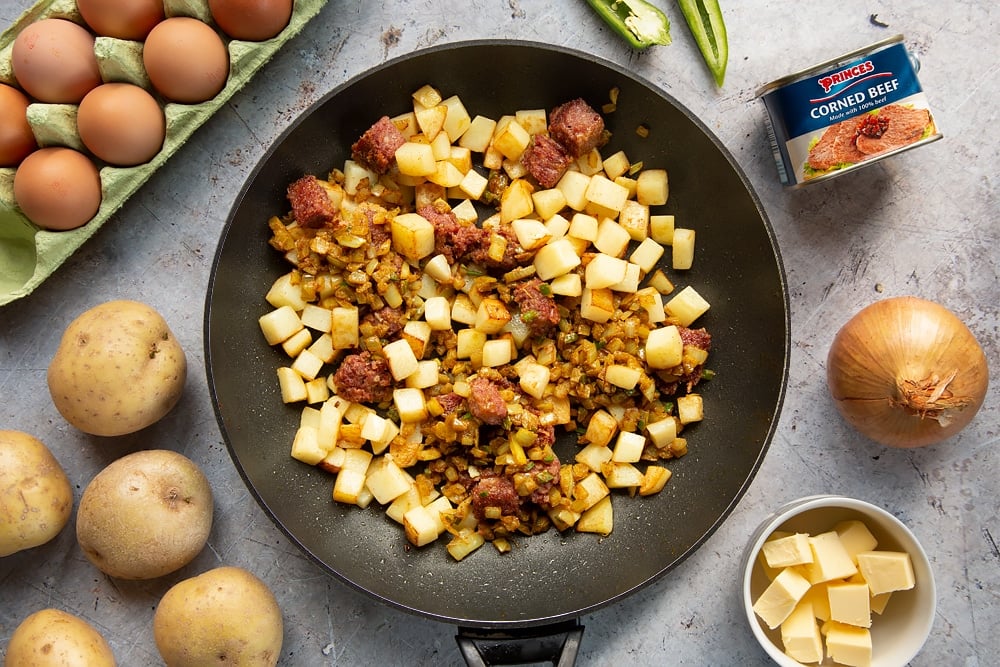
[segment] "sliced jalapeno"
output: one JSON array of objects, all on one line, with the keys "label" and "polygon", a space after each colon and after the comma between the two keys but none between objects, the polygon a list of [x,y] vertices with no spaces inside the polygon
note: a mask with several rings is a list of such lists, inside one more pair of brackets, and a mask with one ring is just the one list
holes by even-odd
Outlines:
[{"label": "sliced jalapeno", "polygon": [[587,0],[588,3],[605,22],[634,48],[641,50],[654,45],[666,45],[671,42],[669,21],[664,13],[657,7],[643,0]]},{"label": "sliced jalapeno", "polygon": [[728,58],[728,48],[727,33],[718,0],[678,0],[679,6],[691,32],[718,86],[722,86],[725,76]]}]

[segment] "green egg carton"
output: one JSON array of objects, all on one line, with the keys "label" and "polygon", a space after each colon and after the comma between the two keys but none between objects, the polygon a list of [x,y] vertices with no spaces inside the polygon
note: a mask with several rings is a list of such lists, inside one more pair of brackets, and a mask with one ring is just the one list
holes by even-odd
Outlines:
[{"label": "green egg carton", "polygon": [[[14,168],[0,168],[0,306],[29,295],[97,231],[126,200],[218,109],[222,106],[289,40],[295,35],[322,9],[328,0],[295,0],[292,16],[284,30],[272,39],[259,42],[232,40],[219,31],[229,50],[230,70],[226,85],[214,98],[199,104],[163,103],[167,133],[162,149],[150,162],[134,167],[114,167],[95,161],[99,167],[102,185],[102,202],[96,216],[81,227],[66,231],[48,231],[35,226],[17,206],[13,194]],[[95,52],[104,82],[130,82],[153,91],[142,65],[142,43],[98,36],[95,41]],[[24,27],[43,18],[64,18],[86,27],[74,0],[42,0],[25,12],[0,35],[0,82],[18,87],[12,70],[11,51],[14,40]],[[76,105],[32,103],[28,110],[28,119],[39,146],[60,145],[83,149],[75,126]],[[199,19],[214,27],[206,0],[165,0],[165,16],[187,16]]]}]

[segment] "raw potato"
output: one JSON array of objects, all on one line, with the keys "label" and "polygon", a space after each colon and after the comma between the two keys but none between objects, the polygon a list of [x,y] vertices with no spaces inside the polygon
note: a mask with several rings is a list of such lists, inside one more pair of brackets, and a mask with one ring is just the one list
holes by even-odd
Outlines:
[{"label": "raw potato", "polygon": [[195,558],[203,549],[211,530],[213,514],[213,497],[208,481],[196,464],[181,454],[168,450],[144,450],[127,455],[111,463],[93,479],[84,491],[77,514],[77,539],[86,557],[97,567],[110,576],[134,580],[155,578],[177,570]]},{"label": "raw potato", "polygon": [[279,660],[283,638],[283,624],[281,610],[273,594],[264,582],[248,571],[238,567],[222,566],[177,583],[162,598],[156,610],[153,621],[154,638],[161,656],[168,667],[238,666],[245,667],[274,666]]},{"label": "raw potato", "polygon": [[5,666],[12,667],[26,665],[37,667],[114,667],[116,663],[112,650],[101,634],[92,626],[81,618],[57,609],[43,609],[28,616],[14,631],[10,638],[6,651]]},{"label": "raw potato", "polygon": [[3,429],[0,433],[0,558],[47,543],[63,529],[71,516],[73,504],[73,492],[67,476],[57,460],[43,443],[27,433]]},{"label": "raw potato", "polygon": [[104,303],[84,312],[68,326],[48,370],[48,385],[54,404],[68,422],[86,433],[102,436],[119,436],[140,430],[163,418],[178,403],[186,378],[186,360],[183,350],[160,314],[147,305],[133,301],[120,300]]}]

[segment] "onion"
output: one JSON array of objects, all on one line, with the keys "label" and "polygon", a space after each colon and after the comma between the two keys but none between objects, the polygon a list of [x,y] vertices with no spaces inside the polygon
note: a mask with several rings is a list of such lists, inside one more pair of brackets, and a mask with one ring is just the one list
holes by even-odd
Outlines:
[{"label": "onion", "polygon": [[958,433],[971,421],[983,403],[988,385],[988,369],[985,353],[972,333],[954,313],[936,303],[915,297],[895,297],[876,302],[863,309],[844,325],[834,338],[827,360],[828,388],[840,414],[861,433],[882,444],[894,447],[918,447],[937,443]]}]

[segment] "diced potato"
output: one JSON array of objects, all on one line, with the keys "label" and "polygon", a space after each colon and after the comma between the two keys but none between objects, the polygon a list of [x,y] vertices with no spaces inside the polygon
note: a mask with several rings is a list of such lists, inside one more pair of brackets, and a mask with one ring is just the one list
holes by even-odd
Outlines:
[{"label": "diced potato", "polygon": [[434,250],[434,227],[428,220],[416,213],[403,213],[395,216],[391,223],[391,229],[393,248],[407,259],[419,260],[431,254]]},{"label": "diced potato", "polygon": [[675,216],[663,214],[661,215],[650,215],[650,235],[652,239],[661,244],[670,246],[673,242],[675,224]]},{"label": "diced potato", "polygon": [[293,283],[293,273],[286,273],[275,280],[268,292],[265,296],[265,300],[276,309],[280,309],[287,306],[294,311],[300,311],[305,307],[306,303],[302,296],[300,287],[297,283]]},{"label": "diced potato", "polygon": [[503,166],[504,156],[496,149],[491,145],[484,151],[483,156],[482,165],[484,169],[491,170],[500,170]]},{"label": "diced potato", "polygon": [[430,326],[426,321],[416,320],[411,320],[405,323],[400,337],[409,344],[415,358],[419,360],[423,357],[432,334],[432,330]]},{"label": "diced potato", "polygon": [[677,437],[677,420],[670,416],[654,422],[650,424],[646,424],[646,432],[657,449],[662,449],[669,446]]},{"label": "diced potato", "polygon": [[460,329],[457,333],[456,352],[457,359],[468,359],[476,366],[481,365],[483,358],[483,349],[487,339],[487,334],[476,329]]},{"label": "diced potato", "polygon": [[405,386],[424,389],[437,385],[439,381],[439,362],[437,359],[419,360],[417,370],[405,379]]},{"label": "diced potato", "polygon": [[674,286],[672,282],[662,270],[657,269],[650,277],[646,284],[651,287],[661,294],[669,294],[673,292]]},{"label": "diced potato", "polygon": [[456,94],[445,99],[441,102],[447,109],[446,119],[442,128],[449,138],[450,142],[453,143],[459,140],[469,128],[471,124],[471,118],[463,102]]},{"label": "diced potato", "polygon": [[473,305],[471,300],[466,294],[457,294],[452,302],[451,309],[451,317],[452,321],[468,325],[474,325],[476,320],[477,312],[477,307]]},{"label": "diced potato", "polygon": [[603,498],[609,495],[609,490],[601,477],[596,473],[591,473],[574,485],[572,493],[573,499],[571,506],[571,510],[579,512],[583,512],[597,504]]},{"label": "diced potato", "polygon": [[463,175],[468,173],[473,167],[472,155],[470,149],[454,145],[450,145],[447,160],[453,164]]},{"label": "diced potato", "polygon": [[340,426],[343,418],[343,413],[339,407],[340,401],[335,397],[324,402],[319,411],[320,415],[317,430],[317,437],[321,447],[329,451],[335,446],[338,440]]},{"label": "diced potato", "polygon": [[533,189],[530,183],[523,179],[514,179],[501,194],[500,209],[500,219],[502,223],[509,223],[519,218],[524,218],[533,212],[534,205],[531,197]]},{"label": "diced potato", "polygon": [[280,344],[285,354],[292,358],[297,357],[299,353],[308,348],[312,342],[312,333],[307,329],[303,328]]},{"label": "diced potato", "polygon": [[709,310],[710,304],[691,286],[686,286],[665,304],[664,308],[668,315],[676,319],[681,326],[690,326],[696,319]]},{"label": "diced potato", "polygon": [[308,426],[300,426],[297,430],[294,438],[291,450],[291,457],[309,465],[316,465],[326,457],[329,452],[319,445],[316,428]]},{"label": "diced potato", "polygon": [[576,160],[574,164],[579,171],[588,177],[603,171],[603,159],[599,150],[595,148],[580,156]]},{"label": "diced potato", "polygon": [[428,144],[415,142],[411,139],[402,144],[395,152],[396,163],[401,175],[413,177],[426,177],[436,172],[436,162],[432,147]]},{"label": "diced potato", "polygon": [[466,148],[474,152],[482,153],[486,151],[489,146],[497,124],[495,120],[479,115],[473,118],[469,127],[462,135],[458,142],[459,146]]},{"label": "diced potato", "polygon": [[479,548],[485,543],[485,538],[474,529],[466,528],[458,532],[447,545],[447,549],[449,553],[456,561],[460,561]]},{"label": "diced potato", "polygon": [[625,276],[618,282],[610,286],[611,290],[619,292],[633,293],[638,291],[641,277],[641,268],[636,264],[630,262],[626,262],[625,269]]},{"label": "diced potato", "polygon": [[690,269],[693,263],[695,248],[695,233],[694,229],[674,228],[672,247],[672,265],[674,269],[681,270]]},{"label": "diced potato", "polygon": [[578,171],[570,171],[566,172],[560,179],[556,186],[564,195],[568,206],[575,211],[583,211],[587,204],[587,189],[590,183],[590,177]]},{"label": "diced potato", "polygon": [[258,321],[265,339],[269,345],[276,345],[285,341],[304,327],[303,323],[296,312],[291,306],[284,305],[260,317]]},{"label": "diced potato", "polygon": [[610,496],[604,498],[593,507],[582,513],[576,523],[576,530],[579,532],[587,532],[607,536],[612,532],[613,526],[613,509]]},{"label": "diced potato", "polygon": [[595,248],[606,254],[616,257],[622,257],[628,247],[631,237],[628,231],[611,218],[604,218],[599,222],[597,235],[593,242]]},{"label": "diced potato", "polygon": [[649,220],[650,216],[648,206],[639,203],[633,200],[627,200],[624,205],[622,210],[618,217],[618,223],[627,230],[632,240],[640,242],[648,238],[649,230]]},{"label": "diced potato", "polygon": [[611,448],[600,444],[592,443],[587,445],[576,453],[574,460],[585,465],[591,470],[595,472],[601,472],[603,466],[611,461],[613,452]]},{"label": "diced potato", "polygon": [[511,319],[511,314],[506,305],[501,301],[494,297],[486,297],[480,303],[478,308],[474,327],[476,330],[486,334],[498,334]]},{"label": "diced potato", "polygon": [[511,226],[522,248],[526,250],[534,250],[546,244],[550,240],[551,235],[546,227],[539,219],[520,218],[512,221]]},{"label": "diced potato", "polygon": [[328,399],[330,394],[325,378],[318,377],[306,383],[306,403],[311,404],[322,403]]},{"label": "diced potato", "polygon": [[514,115],[515,120],[531,135],[547,132],[547,115],[545,109],[541,108],[535,109],[527,109],[517,110]]},{"label": "diced potato", "polygon": [[584,283],[587,288],[594,289],[606,288],[624,280],[628,264],[625,260],[602,253],[598,253],[592,257],[585,270]]},{"label": "diced potato", "polygon": [[609,364],[605,370],[605,380],[609,383],[626,390],[631,390],[635,388],[642,374],[641,370],[620,364]]},{"label": "diced potato", "polygon": [[647,439],[641,434],[625,431],[623,431],[618,434],[615,444],[611,461],[615,463],[634,463],[639,461]]},{"label": "diced potato", "polygon": [[331,309],[331,327],[330,334],[333,350],[349,349],[357,347],[359,340],[359,313],[356,306],[338,306]]},{"label": "diced potato", "polygon": [[486,340],[482,350],[482,365],[486,367],[497,367],[509,364],[513,357],[511,341],[506,338]]},{"label": "diced potato", "polygon": [[663,306],[662,296],[654,287],[647,286],[636,291],[638,297],[639,303],[647,313],[647,318],[650,324],[656,324],[662,322],[667,318]]},{"label": "diced potato", "polygon": [[442,103],[442,95],[438,90],[429,84],[425,84],[411,94],[415,108],[421,108],[433,107]]},{"label": "diced potato", "polygon": [[347,159],[344,164],[344,181],[343,188],[345,192],[352,196],[357,194],[358,189],[366,180],[369,187],[378,182],[378,175],[354,160]]},{"label": "diced potato", "polygon": [[683,424],[687,424],[703,420],[703,400],[701,396],[697,394],[687,394],[676,399],[676,403],[679,421]]},{"label": "diced potato", "polygon": [[441,254],[437,254],[427,261],[424,267],[424,273],[440,283],[447,284],[451,284],[452,280],[451,268],[445,255]]},{"label": "diced potato", "polygon": [[436,540],[441,532],[438,528],[441,521],[433,516],[432,510],[427,507],[418,505],[407,511],[403,516],[403,524],[406,537],[409,542],[415,546],[420,547]]},{"label": "diced potato", "polygon": [[435,104],[437,105],[417,108],[414,111],[418,126],[422,134],[432,141],[436,138],[443,128],[448,112],[448,107],[442,104]]},{"label": "diced potato", "polygon": [[661,466],[651,465],[646,468],[639,489],[639,496],[645,496],[652,495],[661,492],[672,475],[670,470]]},{"label": "diced potato", "polygon": [[631,166],[628,158],[624,151],[619,151],[605,158],[602,165],[606,175],[609,179],[613,180],[627,172]]},{"label": "diced potato", "polygon": [[606,447],[610,444],[612,439],[618,431],[618,422],[611,414],[601,409],[594,412],[591,416],[586,429],[584,436],[586,442],[599,446]]},{"label": "diced potato", "polygon": [[581,264],[581,258],[567,237],[554,240],[536,251],[533,263],[536,273],[541,280],[547,281],[570,272],[570,271]]},{"label": "diced potato", "polygon": [[532,199],[535,211],[539,217],[546,220],[557,214],[566,207],[566,201],[564,193],[557,188],[550,188],[532,193]]},{"label": "diced potato", "polygon": [[383,347],[383,352],[385,356],[392,374],[396,381],[403,380],[418,370],[418,361],[409,342],[402,338],[392,341]]},{"label": "diced potato", "polygon": [[410,111],[391,117],[390,119],[404,137],[405,139],[409,139],[419,132],[414,111]]},{"label": "diced potato", "polygon": [[605,482],[610,489],[619,488],[629,488],[636,489],[641,485],[643,477],[643,473],[631,463],[625,462],[621,463],[613,461],[605,465],[602,472]]},{"label": "diced potato", "polygon": [[582,295],[582,279],[578,273],[566,273],[551,280],[550,287],[552,292],[557,295],[574,297]]},{"label": "diced potato", "polygon": [[584,287],[581,299],[580,314],[585,319],[600,323],[604,323],[610,320],[614,313],[616,308],[613,294],[610,289],[592,289]]},{"label": "diced potato", "polygon": [[665,369],[672,368],[681,364],[683,357],[683,343],[677,326],[673,325],[652,329],[647,336],[645,347],[645,357],[647,365],[654,369]]},{"label": "diced potato", "polygon": [[488,179],[472,169],[466,172],[458,186],[460,190],[470,197],[477,200],[481,198],[488,184]]},{"label": "diced potato", "polygon": [[449,188],[460,186],[466,175],[458,169],[454,164],[447,160],[438,160],[436,163],[436,168],[434,173],[427,175],[427,179],[431,182],[442,187]]},{"label": "diced potato", "polygon": [[535,398],[542,398],[549,384],[550,376],[550,371],[549,367],[535,362],[519,365],[519,385],[522,390],[529,395]]},{"label": "diced potato", "polygon": [[363,449],[344,449],[344,459],[335,481],[332,495],[334,501],[352,504],[357,503],[365,487],[367,469],[373,458],[371,453]]},{"label": "diced potato", "polygon": [[583,213],[575,213],[570,220],[570,227],[567,233],[570,236],[592,242],[596,240],[598,233],[599,224],[597,218]]},{"label": "diced potato", "polygon": [[319,373],[323,368],[323,360],[308,350],[302,350],[292,363],[292,369],[306,380],[314,380]]},{"label": "diced potato", "polygon": [[301,375],[290,367],[278,367],[277,373],[282,401],[287,404],[306,400],[308,396],[304,380]]},{"label": "diced potato", "polygon": [[669,192],[668,183],[668,176],[666,170],[660,169],[645,169],[637,175],[636,198],[639,203],[650,206],[661,205],[667,202]]},{"label": "diced potato", "polygon": [[432,330],[450,330],[452,326],[451,319],[451,305],[446,297],[442,296],[435,296],[426,300],[424,304],[424,318],[430,326]]},{"label": "diced potato", "polygon": [[665,251],[664,247],[651,238],[648,237],[642,240],[630,256],[630,261],[639,265],[644,273],[649,273],[656,265]]},{"label": "diced potato", "polygon": [[393,400],[401,422],[406,423],[421,422],[427,419],[428,415],[425,398],[422,390],[417,388],[406,387],[394,389],[393,394]]},{"label": "diced potato", "polygon": [[619,213],[623,208],[628,197],[628,190],[600,174],[596,174],[591,177],[585,193],[586,200],[593,203]]},{"label": "diced potato", "polygon": [[376,500],[380,505],[390,503],[408,491],[413,485],[412,480],[408,474],[400,468],[390,456],[380,456],[369,467],[367,473],[366,484]]},{"label": "diced potato", "polygon": [[394,499],[386,510],[386,516],[401,524],[403,523],[405,513],[415,507],[422,506],[421,498],[418,490],[415,485],[411,484],[410,488],[404,493]]},{"label": "diced potato", "polygon": [[510,160],[518,160],[530,142],[531,137],[521,124],[515,119],[507,123],[503,128],[497,132],[493,138],[493,146],[506,158]]},{"label": "diced potato", "polygon": [[627,189],[629,194],[629,199],[634,199],[636,195],[637,183],[636,179],[623,175],[612,179],[615,183]]},{"label": "diced potato", "polygon": [[502,162],[502,167],[504,171],[511,180],[524,178],[528,176],[529,172],[523,163],[519,160],[504,159]]}]

